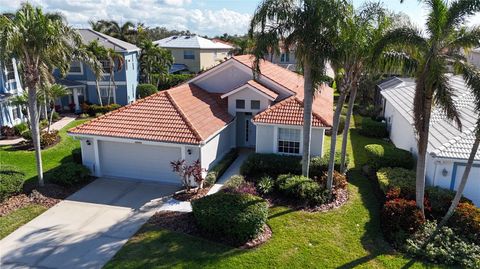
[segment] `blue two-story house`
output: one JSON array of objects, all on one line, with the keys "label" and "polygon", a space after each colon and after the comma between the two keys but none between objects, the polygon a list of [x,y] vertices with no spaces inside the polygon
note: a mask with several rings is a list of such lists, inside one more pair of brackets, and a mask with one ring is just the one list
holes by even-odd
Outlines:
[{"label": "blue two-story house", "polygon": [[20,80],[17,68],[17,64],[15,59],[11,59],[4,62],[0,62],[0,126],[9,126],[11,127],[22,122],[26,121],[26,117],[23,115],[20,107],[11,104],[11,100],[14,96],[23,94],[23,90],[21,86]]},{"label": "blue two-story house", "polygon": [[71,67],[66,77],[60,78],[58,72],[55,74],[57,82],[64,85],[71,90],[68,95],[60,99],[57,103],[63,110],[73,110],[77,112],[81,111],[81,104],[85,102],[95,104],[99,104],[100,97],[103,105],[117,103],[115,104],[125,105],[135,101],[136,95],[136,88],[138,84],[139,68],[138,61],[140,50],[137,46],[90,29],[78,29],[86,45],[95,40],[102,46],[106,48],[110,48],[123,55],[125,62],[121,70],[114,72],[114,77],[116,88],[110,81],[110,73],[108,61],[102,61],[104,69],[104,76],[99,80],[100,96],[98,96],[96,84],[96,80],[94,74],[86,64],[76,61],[71,63]]}]

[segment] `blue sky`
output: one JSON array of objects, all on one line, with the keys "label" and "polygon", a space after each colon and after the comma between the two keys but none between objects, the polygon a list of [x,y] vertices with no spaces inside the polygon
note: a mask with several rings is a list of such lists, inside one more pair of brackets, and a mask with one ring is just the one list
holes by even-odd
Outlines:
[{"label": "blue sky", "polygon": [[[244,34],[248,29],[248,23],[260,0],[28,0],[32,4],[41,6],[48,11],[62,12],[67,18],[69,23],[77,27],[88,27],[88,20],[107,19],[112,19],[122,22],[129,20],[135,22],[142,22],[149,26],[164,26],[170,29],[189,30],[195,33],[212,36],[222,34],[226,32],[232,34]],[[426,11],[417,0],[406,0],[402,5],[399,0],[385,0],[384,3],[389,9],[409,15],[413,22],[419,26],[424,24]],[[0,12],[13,11],[20,5],[21,1],[15,0],[0,0]],[[478,15],[471,19],[471,23],[480,24],[480,16]],[[366,0],[353,0],[355,6],[359,6]]]}]

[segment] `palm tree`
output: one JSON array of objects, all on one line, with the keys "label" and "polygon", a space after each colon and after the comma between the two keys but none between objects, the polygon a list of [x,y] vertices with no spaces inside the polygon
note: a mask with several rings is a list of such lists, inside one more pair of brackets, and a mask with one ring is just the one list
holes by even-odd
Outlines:
[{"label": "palm tree", "polygon": [[474,28],[466,29],[464,25],[466,17],[480,11],[480,2],[475,0],[463,0],[453,1],[448,3],[442,0],[423,1],[429,10],[426,26],[427,36],[422,35],[419,30],[409,26],[404,26],[388,31],[384,36],[375,46],[375,55],[381,55],[382,52],[393,51],[397,52],[395,61],[399,63],[403,61],[416,66],[414,74],[416,83],[414,102],[414,125],[418,139],[417,142],[418,148],[416,174],[416,204],[424,213],[425,169],[426,153],[428,142],[431,111],[433,105],[439,106],[448,118],[454,120],[460,129],[461,123],[458,112],[453,102],[454,93],[448,81],[449,66],[461,57],[460,50],[480,45],[480,28]]},{"label": "palm tree", "polygon": [[10,98],[10,103],[12,106],[16,106],[20,107],[21,113],[22,111],[23,116],[27,118],[27,125],[30,126],[29,120],[28,103],[28,93],[26,92],[24,92],[20,95],[16,95]]},{"label": "palm tree", "polygon": [[110,74],[109,85],[108,100],[108,104],[110,104],[110,94],[112,90],[110,83],[113,83],[113,91],[116,91],[115,74],[115,72],[121,71],[125,63],[125,60],[122,54],[117,52],[113,49],[109,48],[108,50],[107,48],[107,56],[109,63],[109,68]]},{"label": "palm tree", "polygon": [[100,20],[96,22],[92,21],[89,22],[93,30],[106,34],[124,41],[130,41],[130,38],[136,33],[135,26],[132,22],[128,21],[121,25],[117,22],[113,20]]},{"label": "palm tree", "polygon": [[[477,119],[476,128],[474,132],[474,141],[469,158],[466,165],[465,169],[460,182],[453,200],[447,212],[440,222],[439,227],[445,225],[453,214],[459,203],[462,197],[463,192],[468,180],[469,175],[480,144],[480,118]],[[459,57],[455,63],[458,71],[463,74],[463,76],[467,83],[470,87],[475,97],[477,116],[480,111],[480,71],[476,68],[470,64],[466,63],[465,59]]]},{"label": "palm tree", "polygon": [[255,58],[254,66],[255,74],[260,73],[259,64],[272,47],[278,47],[280,40],[288,49],[292,44],[296,46],[295,56],[302,68],[304,79],[304,112],[303,141],[302,174],[308,177],[310,158],[310,145],[312,121],[312,105],[314,93],[323,81],[326,61],[332,57],[335,48],[332,41],[336,36],[336,27],[340,16],[342,1],[327,0],[323,1],[309,0],[264,0],[258,7],[252,19],[249,34],[250,38],[255,40],[253,51]]},{"label": "palm tree", "polygon": [[70,63],[74,57],[86,58],[87,55],[82,51],[77,49],[81,43],[81,36],[71,27],[66,24],[64,19],[58,14],[44,14],[40,8],[36,8],[25,2],[13,16],[0,16],[0,60],[10,59],[13,55],[21,64],[21,77],[28,93],[28,106],[33,143],[35,151],[36,162],[39,185],[44,185],[40,145],[40,134],[38,117],[37,98],[37,94],[42,81],[42,74],[49,72],[48,66],[56,66],[63,75],[68,71]]},{"label": "palm tree", "polygon": [[[391,24],[391,20],[386,11],[379,3],[368,3],[357,10],[351,8],[348,15],[342,23],[340,29],[340,34],[337,47],[338,51],[336,59],[332,62],[334,67],[342,67],[335,73],[340,74],[341,81],[340,85],[340,97],[337,104],[334,117],[334,122],[340,125],[340,113],[347,94],[349,94],[348,108],[346,117],[341,149],[340,170],[343,174],[345,170],[346,149],[348,140],[349,127],[356,95],[362,75],[369,72],[374,72],[375,65],[371,60],[373,53],[372,46],[383,34]],[[331,189],[333,182],[333,173],[335,160],[336,144],[338,125],[334,125],[332,132],[332,141],[330,151],[330,155],[327,185]]]},{"label": "palm tree", "polygon": [[[108,58],[108,53],[107,49],[99,44],[97,40],[92,40],[87,46],[86,44],[85,50],[96,59],[97,63]],[[103,106],[103,102],[102,102],[100,90],[99,81],[103,76],[103,68],[95,68],[94,71],[96,79],[95,78],[97,94],[99,102],[100,105]]]},{"label": "palm tree", "polygon": [[144,82],[152,84],[156,76],[157,78],[156,86],[158,87],[162,77],[168,74],[170,68],[174,61],[171,52],[158,46],[148,39],[144,39],[139,46],[141,49],[141,54],[139,59],[140,65],[140,71],[142,79]]},{"label": "palm tree", "polygon": [[48,122],[47,132],[50,132],[50,130],[53,118],[53,114],[55,113],[55,102],[57,99],[62,97],[68,94],[68,91],[66,87],[62,85],[58,84],[54,84],[47,87],[45,89],[45,94],[49,101],[49,103],[51,107],[50,116]]}]

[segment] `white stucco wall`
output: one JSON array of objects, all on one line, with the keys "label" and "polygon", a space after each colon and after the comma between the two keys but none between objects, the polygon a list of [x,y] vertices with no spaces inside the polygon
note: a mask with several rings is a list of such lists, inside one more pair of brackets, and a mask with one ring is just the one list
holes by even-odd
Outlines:
[{"label": "white stucco wall", "polygon": [[475,52],[473,51],[469,54],[468,54],[467,58],[470,63],[478,67],[480,67],[480,52]]},{"label": "white stucco wall", "polygon": [[225,128],[213,137],[204,145],[200,148],[201,160],[202,168],[209,169],[227,153],[233,148],[235,147],[235,139],[234,141],[235,133],[235,122],[232,122]]},{"label": "white stucco wall", "polygon": [[[236,115],[236,112],[250,112],[254,115],[261,111],[262,111],[269,107],[271,102],[269,99],[248,87],[246,85],[243,89],[233,94],[228,96],[228,111],[232,115]],[[245,109],[236,109],[236,100],[245,100]],[[251,109],[251,100],[256,100],[260,101],[260,109]]]},{"label": "white stucco wall", "polygon": [[[231,90],[244,84],[249,80],[253,79],[253,75],[252,71],[243,70],[236,67],[230,63],[225,63],[226,66],[217,72],[213,72],[204,77],[197,80],[195,82],[197,85],[210,92],[217,93],[225,93]],[[224,66],[222,64],[220,67]]]},{"label": "white stucco wall", "polygon": [[[84,166],[85,166],[90,169],[91,172],[94,173],[95,157],[95,146],[93,140],[94,139],[82,139],[80,140],[81,146],[82,162]],[[90,145],[87,144],[87,140],[89,141]]]},{"label": "white stucco wall", "polygon": [[[256,127],[257,132],[256,137],[256,152],[261,153],[278,153],[278,147],[277,143],[278,133],[278,128],[292,128],[301,130],[300,137],[301,137],[300,146],[300,151],[299,155],[301,155],[303,151],[303,133],[302,126],[271,125],[259,124],[257,122]],[[321,128],[312,128],[311,145],[311,156],[319,156],[323,155],[323,143],[324,139],[325,129]]]},{"label": "white stucco wall", "polygon": [[415,137],[414,129],[412,125],[395,109],[390,102],[386,101],[385,102],[384,116],[387,122],[390,134],[390,138],[396,147],[412,152],[416,157],[417,151],[417,143]]}]

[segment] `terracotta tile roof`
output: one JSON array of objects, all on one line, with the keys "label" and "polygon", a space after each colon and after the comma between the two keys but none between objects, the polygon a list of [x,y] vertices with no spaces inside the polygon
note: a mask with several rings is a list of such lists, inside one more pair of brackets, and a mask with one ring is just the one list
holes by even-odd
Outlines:
[{"label": "terracotta tile roof", "polygon": [[278,93],[275,92],[269,89],[263,85],[259,83],[254,80],[250,80],[245,84],[247,84],[255,88],[265,94],[274,99],[275,99],[278,97]]},{"label": "terracotta tile roof", "polygon": [[174,88],[160,92],[97,118],[89,122],[76,127],[69,130],[69,133],[82,135],[96,135],[166,142],[194,144],[199,144],[234,119],[228,113],[225,104],[220,101],[217,95],[210,94],[193,84],[183,84]]},{"label": "terracotta tile roof", "polygon": [[[260,63],[260,69],[261,75],[283,86],[292,92],[299,100],[303,102],[304,93],[303,84],[304,86],[303,76],[267,61],[261,60]],[[315,95],[312,107],[313,112],[323,119],[327,126],[331,126],[333,121],[333,89],[325,85],[321,85]],[[254,61],[253,55],[239,55],[232,58],[234,59],[250,68],[252,68]]]},{"label": "terracotta tile roof", "polygon": [[[285,99],[270,107],[264,111],[256,115],[253,119],[254,122],[259,123],[275,124],[296,125],[303,126],[303,102],[295,96],[290,97]],[[312,127],[326,127],[331,126],[324,121],[322,117],[315,113],[313,113],[312,118]]]}]

